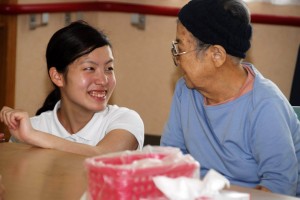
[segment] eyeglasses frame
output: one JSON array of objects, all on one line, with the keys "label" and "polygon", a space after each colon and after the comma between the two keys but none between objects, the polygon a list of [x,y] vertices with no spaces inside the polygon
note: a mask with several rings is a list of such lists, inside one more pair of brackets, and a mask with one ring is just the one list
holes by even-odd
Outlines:
[{"label": "eyeglasses frame", "polygon": [[179,66],[178,62],[178,58],[177,57],[191,52],[203,49],[203,48],[200,47],[203,46],[205,48],[207,48],[212,45],[211,44],[207,44],[203,43],[200,41],[199,40],[200,44],[199,47],[195,49],[188,51],[179,52],[179,51],[176,45],[178,44],[178,41],[174,40],[176,41],[172,41],[171,52],[173,60],[174,63],[177,68]]}]

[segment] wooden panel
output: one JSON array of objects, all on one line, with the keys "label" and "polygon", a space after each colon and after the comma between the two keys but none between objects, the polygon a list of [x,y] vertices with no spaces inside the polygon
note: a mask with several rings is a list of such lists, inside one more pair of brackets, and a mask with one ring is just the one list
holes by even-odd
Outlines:
[{"label": "wooden panel", "polygon": [[[15,61],[16,55],[16,43],[17,21],[17,16],[9,15],[0,15],[0,78],[1,82],[0,87],[0,109],[5,105],[13,107],[15,98],[15,79],[16,59]],[[10,135],[2,122],[0,125],[0,132],[4,132],[5,134],[6,141],[9,139]],[[1,0],[0,3],[13,3],[17,1],[7,1]]]},{"label": "wooden panel", "polygon": [[144,146],[149,145],[155,146],[159,146],[160,144],[160,142],[161,136],[157,135],[153,135],[151,134],[145,133]]}]

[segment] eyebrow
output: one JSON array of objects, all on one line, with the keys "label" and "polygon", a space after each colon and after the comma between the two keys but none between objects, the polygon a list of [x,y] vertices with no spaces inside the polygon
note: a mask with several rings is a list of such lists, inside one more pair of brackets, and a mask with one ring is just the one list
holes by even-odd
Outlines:
[{"label": "eyebrow", "polygon": [[105,64],[108,64],[113,62],[115,60],[112,58],[108,60]]},{"label": "eyebrow", "polygon": [[[80,62],[80,64],[85,63],[90,63],[98,66],[98,63],[95,62],[91,60],[86,59],[88,60],[82,60],[84,61]],[[104,63],[106,65],[113,62],[115,60],[111,58],[112,59],[110,59]]]}]

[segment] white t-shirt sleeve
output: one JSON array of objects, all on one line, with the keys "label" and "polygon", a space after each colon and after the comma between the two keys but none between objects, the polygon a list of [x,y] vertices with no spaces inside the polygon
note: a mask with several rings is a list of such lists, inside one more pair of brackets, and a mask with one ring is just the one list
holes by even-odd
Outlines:
[{"label": "white t-shirt sleeve", "polygon": [[119,108],[119,111],[113,115],[112,120],[111,118],[110,124],[107,128],[106,133],[107,133],[115,129],[123,129],[128,131],[133,134],[136,138],[138,142],[139,146],[138,149],[142,149],[144,142],[144,124],[141,118],[138,113],[133,110],[132,110],[125,108]]}]

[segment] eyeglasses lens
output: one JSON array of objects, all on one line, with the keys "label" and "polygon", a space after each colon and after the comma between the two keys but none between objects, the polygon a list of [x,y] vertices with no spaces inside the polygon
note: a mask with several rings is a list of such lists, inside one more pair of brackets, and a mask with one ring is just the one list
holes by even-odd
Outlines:
[{"label": "eyeglasses lens", "polygon": [[173,40],[171,50],[172,56],[175,66],[178,66],[178,59],[177,61],[178,52],[177,43],[174,41]]}]

